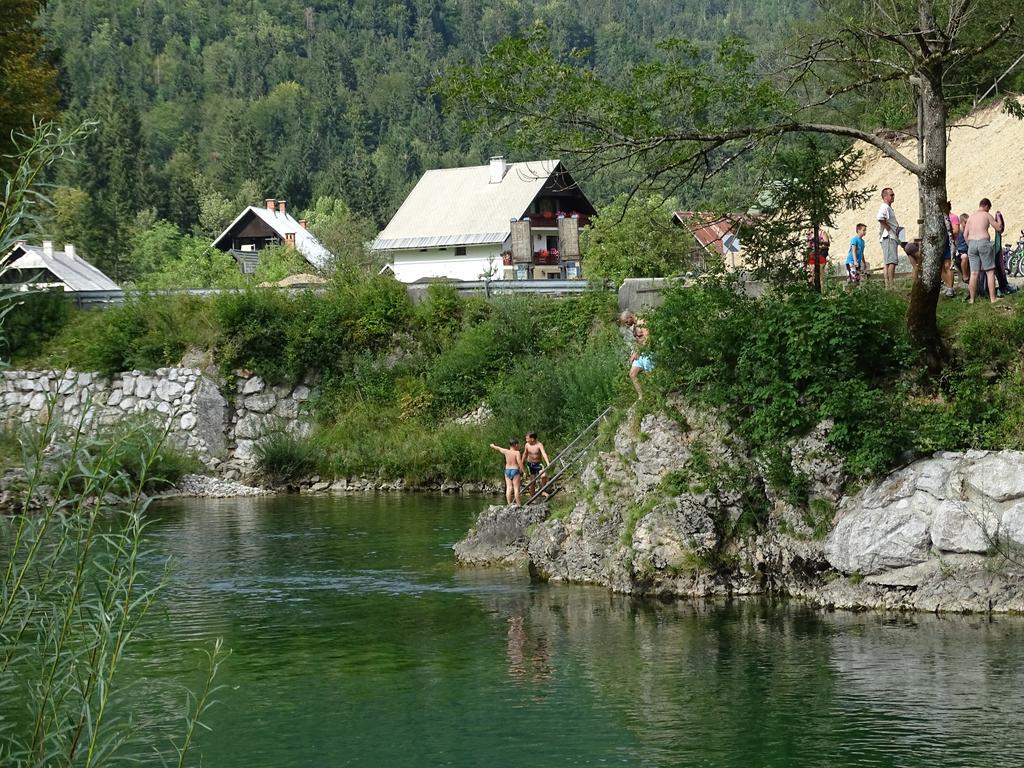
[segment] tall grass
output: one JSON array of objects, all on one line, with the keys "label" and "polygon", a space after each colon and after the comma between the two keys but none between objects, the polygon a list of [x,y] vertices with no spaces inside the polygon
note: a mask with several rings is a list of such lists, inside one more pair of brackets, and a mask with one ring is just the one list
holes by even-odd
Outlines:
[{"label": "tall grass", "polygon": [[[145,681],[127,678],[118,670],[142,635],[144,620],[154,606],[165,581],[146,572],[142,565],[148,554],[144,548],[146,498],[142,489],[150,482],[166,448],[167,432],[125,431],[99,448],[84,420],[62,433],[52,399],[41,428],[21,432],[22,459],[27,474],[16,505],[21,511],[0,519],[0,764],[14,767],[46,765],[97,766],[118,764],[146,732],[120,705],[126,692]],[[167,746],[164,760],[183,766],[194,733],[216,690],[211,681],[224,655],[219,642],[209,655],[208,680],[183,713],[183,737]],[[130,475],[121,470],[125,455],[139,452]],[[54,445],[62,445],[54,460]]]},{"label": "tall grass", "polygon": [[312,443],[282,430],[271,433],[260,440],[256,446],[256,468],[266,479],[275,484],[287,483],[312,474],[317,465],[317,451]]},{"label": "tall grass", "polygon": [[[120,706],[127,690],[144,682],[124,676],[121,664],[143,632],[143,621],[155,604],[164,580],[154,580],[143,570],[146,498],[143,492],[164,454],[168,432],[132,434],[132,444],[117,436],[99,449],[84,419],[62,431],[53,397],[40,428],[18,431],[16,442],[25,476],[12,508],[0,516],[0,765],[13,768],[44,766],[95,767],[125,763],[132,744],[145,728]],[[54,125],[40,125],[31,136],[15,137],[19,152],[13,172],[0,175],[0,253],[6,253],[15,236],[28,234],[47,201],[41,181],[47,168],[71,151],[85,129],[60,130]],[[218,642],[210,652],[207,679],[198,695],[190,695],[182,712],[183,732],[177,740],[157,742],[158,760],[181,768],[188,758],[195,732],[217,689],[212,682],[225,653]],[[3,320],[18,297],[0,289],[0,341],[4,335]],[[129,455],[132,459],[133,473],[121,471]]]}]

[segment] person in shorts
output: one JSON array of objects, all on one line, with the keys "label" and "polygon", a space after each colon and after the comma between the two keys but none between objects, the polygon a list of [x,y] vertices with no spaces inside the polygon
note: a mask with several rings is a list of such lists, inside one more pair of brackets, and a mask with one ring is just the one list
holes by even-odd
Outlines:
[{"label": "person in shorts", "polygon": [[966,212],[960,214],[958,218],[959,230],[956,236],[956,250],[959,258],[961,282],[968,283],[970,273],[968,255],[968,247],[965,235],[967,223],[969,217]]},{"label": "person in shorts", "polygon": [[631,352],[630,359],[629,377],[638,395],[638,399],[642,399],[643,395],[642,388],[639,382],[639,376],[641,372],[649,373],[654,370],[654,364],[649,352],[645,351],[650,339],[650,333],[644,321],[638,318],[627,309],[620,316],[620,324],[632,330],[632,340],[634,348]]},{"label": "person in shorts", "polygon": [[946,240],[943,253],[942,281],[946,286],[945,295],[950,298],[955,296],[955,291],[953,287],[953,279],[952,260],[956,247],[956,239],[959,232],[959,219],[952,212],[952,206],[950,201],[946,201],[943,210],[944,223],[946,231]]},{"label": "person in shorts", "polygon": [[520,506],[520,493],[521,483],[524,472],[522,456],[519,450],[519,444],[517,438],[512,438],[509,442],[509,448],[504,448],[492,443],[489,447],[502,454],[505,460],[504,476],[506,492],[506,501],[510,506],[514,502],[516,506]]},{"label": "person in shorts", "polygon": [[882,190],[882,202],[877,215],[879,226],[879,235],[883,259],[886,288],[894,288],[896,268],[898,263],[899,239],[900,226],[892,206],[895,196],[892,188],[887,187]]},{"label": "person in shorts", "polygon": [[973,304],[978,291],[979,271],[986,270],[989,297],[992,303],[999,301],[996,294],[995,255],[990,229],[1002,232],[1002,222],[991,214],[991,201],[984,197],[979,204],[979,209],[968,217],[965,235],[968,245],[968,257],[971,274],[969,284],[969,303]]},{"label": "person in shorts", "polygon": [[[543,487],[547,481],[546,467],[550,462],[543,444],[538,440],[536,432],[531,432],[526,435],[526,441],[523,450],[523,458],[526,469],[529,471],[530,477],[528,492],[534,493],[535,487]],[[543,493],[545,498],[549,494]]]},{"label": "person in shorts", "polygon": [[865,265],[864,254],[866,245],[864,238],[867,231],[867,226],[862,223],[857,223],[855,230],[855,235],[851,238],[849,251],[846,260],[846,266],[849,284],[856,284],[860,282],[861,276],[865,270]]},{"label": "person in shorts", "polygon": [[830,239],[826,231],[822,228],[817,228],[817,241],[815,237],[815,231],[811,230],[807,236],[808,259],[807,257],[808,281],[812,287],[816,287],[815,274],[817,270],[820,288],[824,293],[826,272],[830,245]]}]

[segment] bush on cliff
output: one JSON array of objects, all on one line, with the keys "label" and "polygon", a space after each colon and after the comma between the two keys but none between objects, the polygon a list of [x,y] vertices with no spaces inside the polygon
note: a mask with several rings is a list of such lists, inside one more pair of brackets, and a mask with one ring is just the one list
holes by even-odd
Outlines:
[{"label": "bush on cliff", "polygon": [[53,342],[51,360],[58,365],[67,365],[84,370],[94,370],[109,375],[132,369],[150,370],[177,365],[186,349],[190,347],[208,348],[216,334],[216,327],[205,300],[187,295],[147,297],[126,301],[124,305],[101,310],[78,311]]},{"label": "bush on cliff", "polygon": [[651,322],[660,385],[720,411],[759,452],[766,453],[803,434],[827,418],[836,422],[828,440],[845,456],[848,472],[857,477],[888,471],[909,455],[943,449],[1019,447],[1021,398],[1020,355],[1024,340],[1024,319],[1009,300],[998,308],[947,303],[943,308],[942,322],[951,346],[952,360],[938,386],[922,375],[923,365],[905,330],[906,296],[872,286],[820,295],[800,285],[752,300],[725,283],[670,290]]},{"label": "bush on cliff", "polygon": [[391,279],[380,277],[354,279],[348,276],[337,276],[323,293],[306,292],[293,297],[282,292],[259,290],[222,294],[215,301],[220,330],[216,352],[224,373],[239,368],[249,369],[274,382],[297,379],[308,373],[333,374],[346,369],[352,355],[385,347],[396,333],[406,325],[412,311],[404,286]]}]

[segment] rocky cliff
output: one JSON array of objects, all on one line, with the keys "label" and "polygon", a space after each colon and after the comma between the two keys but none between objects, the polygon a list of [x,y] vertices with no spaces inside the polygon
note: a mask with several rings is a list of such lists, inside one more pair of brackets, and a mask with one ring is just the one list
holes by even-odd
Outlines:
[{"label": "rocky cliff", "polygon": [[[663,412],[642,415],[630,412],[616,431],[613,448],[597,455],[582,474],[574,505],[542,512],[492,506],[481,517],[470,536],[456,547],[457,558],[467,563],[524,561],[537,579],[602,585],[622,593],[690,597],[764,593],[800,596],[829,607],[973,611],[1024,611],[1024,540],[1024,452],[942,453],[919,461],[848,496],[842,493],[846,479],[840,458],[829,448],[827,423],[782,453],[789,464],[781,469],[750,460],[740,440],[711,419],[674,402]],[[801,498],[765,478],[795,478]]]}]

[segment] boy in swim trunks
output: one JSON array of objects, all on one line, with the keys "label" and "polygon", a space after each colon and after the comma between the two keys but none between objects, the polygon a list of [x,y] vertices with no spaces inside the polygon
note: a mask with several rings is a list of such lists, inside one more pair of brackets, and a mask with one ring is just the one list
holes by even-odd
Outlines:
[{"label": "boy in swim trunks", "polygon": [[[536,432],[529,432],[526,437],[526,441],[523,453],[523,459],[526,467],[532,475],[528,490],[532,493],[539,480],[539,484],[542,488],[548,479],[544,469],[550,462],[542,443],[537,440]],[[544,493],[545,498],[549,495]]]},{"label": "boy in swim trunks", "polygon": [[520,490],[522,477],[524,473],[523,459],[520,453],[518,440],[514,438],[509,441],[509,448],[505,449],[493,443],[489,446],[503,455],[505,459],[504,475],[506,490],[506,501],[510,506],[514,502],[516,506],[520,506]]},{"label": "boy in swim trunks", "polygon": [[859,283],[865,268],[864,254],[866,245],[864,240],[867,230],[867,226],[862,223],[857,223],[855,230],[855,235],[851,238],[849,251],[846,260],[846,267],[848,275],[848,282],[852,284]]}]

